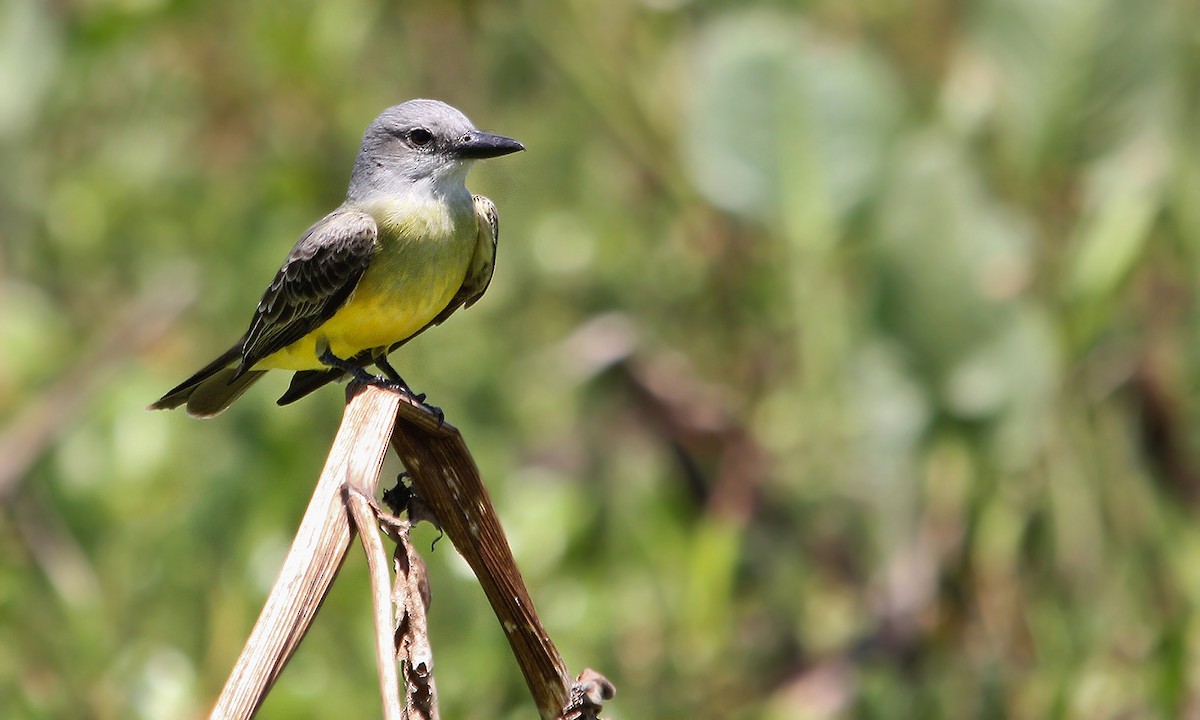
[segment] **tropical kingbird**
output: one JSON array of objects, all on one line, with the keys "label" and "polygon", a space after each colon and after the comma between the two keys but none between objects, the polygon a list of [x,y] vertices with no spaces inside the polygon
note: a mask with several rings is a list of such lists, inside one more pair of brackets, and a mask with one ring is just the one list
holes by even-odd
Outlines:
[{"label": "tropical kingbird", "polygon": [[522,143],[507,137],[481,132],[457,109],[436,100],[416,99],[387,109],[367,127],[352,173],[345,203],[304,232],[264,293],[246,333],[233,346],[149,407],[156,410],[186,405],[188,414],[209,418],[224,410],[269,369],[298,370],[278,404],[286,404],[348,373],[361,380],[372,380],[363,367],[372,364],[407,391],[407,387],[386,360],[386,354],[431,326],[442,322],[460,307],[472,305],[482,296],[492,277],[498,232],[496,206],[487,198],[469,193],[464,182],[472,162],[524,150]]}]

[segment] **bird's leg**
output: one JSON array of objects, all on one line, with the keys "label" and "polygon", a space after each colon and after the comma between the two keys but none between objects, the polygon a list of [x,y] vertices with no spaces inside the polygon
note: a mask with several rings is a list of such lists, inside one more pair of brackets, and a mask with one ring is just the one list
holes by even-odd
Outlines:
[{"label": "bird's leg", "polygon": [[424,394],[419,395],[413,392],[409,386],[389,362],[385,354],[381,354],[374,359],[374,364],[387,378],[396,383],[407,391],[412,396],[419,401],[424,399]]},{"label": "bird's leg", "polygon": [[416,402],[423,406],[437,417],[439,429],[444,422],[444,413],[440,408],[425,402],[427,396],[423,393],[415,393],[411,389],[387,359],[387,355],[382,353],[374,359],[374,363],[379,370],[393,382],[397,384]]},{"label": "bird's leg", "polygon": [[[373,375],[363,367],[333,354],[330,348],[326,347],[317,358],[322,364],[339,369],[351,375],[359,383],[391,388],[391,383],[388,379]],[[398,389],[408,392],[407,386]]]},{"label": "bird's leg", "polygon": [[[426,396],[422,394],[415,394],[386,361],[382,361],[388,369],[379,368],[391,377],[379,377],[368,372],[363,367],[333,354],[327,345],[318,356],[318,360],[325,365],[339,369],[349,374],[359,383],[381,387],[401,393],[437,417],[439,429],[444,422],[444,413],[440,408],[424,402]],[[380,362],[377,357],[375,362],[378,367]]]}]

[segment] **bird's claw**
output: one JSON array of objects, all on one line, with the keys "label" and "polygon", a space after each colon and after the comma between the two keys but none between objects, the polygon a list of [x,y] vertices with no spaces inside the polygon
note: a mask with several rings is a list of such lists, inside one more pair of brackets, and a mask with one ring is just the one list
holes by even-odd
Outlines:
[{"label": "bird's claw", "polygon": [[445,415],[441,408],[426,402],[427,396],[425,393],[416,393],[406,386],[393,381],[380,379],[381,386],[397,392],[406,398],[413,404],[420,407],[435,416],[437,420],[437,426],[440,430],[445,421]]},{"label": "bird's claw", "polygon": [[376,364],[386,376],[375,375],[368,372],[362,367],[335,356],[327,347],[317,359],[328,366],[338,368],[350,374],[356,382],[366,385],[372,385],[399,393],[437,417],[437,428],[441,429],[445,421],[444,413],[439,407],[426,403],[427,394],[414,392],[387,362],[385,358],[376,359]]},{"label": "bird's claw", "polygon": [[434,415],[437,420],[437,428],[441,429],[445,421],[445,417],[444,413],[440,407],[425,403],[421,402],[422,407]]}]

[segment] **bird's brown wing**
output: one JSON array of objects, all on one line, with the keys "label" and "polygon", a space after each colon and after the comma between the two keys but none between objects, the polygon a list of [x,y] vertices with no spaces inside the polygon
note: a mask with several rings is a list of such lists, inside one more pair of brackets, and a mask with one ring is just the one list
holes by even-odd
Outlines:
[{"label": "bird's brown wing", "polygon": [[239,375],[248,371],[259,361],[303,338],[333,316],[351,295],[376,251],[378,243],[378,228],[373,217],[359,210],[340,208],[313,225],[298,241],[268,287],[259,303],[243,344]]},{"label": "bird's brown wing", "polygon": [[342,208],[325,217],[304,233],[262,297],[247,333],[227,351],[171,390],[150,407],[154,409],[167,409],[186,404],[190,414],[208,418],[222,411],[263,373],[251,369],[260,360],[303,337],[333,315],[353,291],[375,251],[377,231],[373,218],[361,212]]},{"label": "bird's brown wing", "polygon": [[[460,307],[469,307],[479,300],[487,289],[493,275],[499,231],[498,214],[494,203],[485,197],[477,195],[473,197],[477,226],[477,241],[472,259],[462,285],[448,304],[437,316],[419,330],[388,348],[390,353],[429,328],[443,322]],[[328,383],[340,379],[344,373],[337,368],[325,370],[303,371],[295,373],[287,391],[276,401],[280,405],[286,405],[303,397]],[[372,360],[371,352],[367,351],[351,359],[355,364],[368,365]]]}]

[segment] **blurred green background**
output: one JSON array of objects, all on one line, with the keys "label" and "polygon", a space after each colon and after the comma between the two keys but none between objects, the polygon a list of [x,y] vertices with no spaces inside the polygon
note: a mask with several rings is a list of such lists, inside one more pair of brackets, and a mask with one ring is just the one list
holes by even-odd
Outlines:
[{"label": "blurred green background", "polygon": [[[500,206],[502,230],[496,277],[484,300],[400,351],[392,361],[462,429],[490,487],[542,616],[573,671],[594,666],[618,685],[610,718],[1162,718],[1200,715],[1200,318],[1194,310],[1200,253],[1200,7],[1187,0],[842,0],[744,3],[725,0],[527,0],[520,2],[2,0],[0,23],[0,714],[7,718],[202,718],[236,657],[293,533],[341,416],[338,387],[280,410],[283,374],[259,384],[226,414],[208,423],[142,408],[242,333],[259,294],[300,232],[340,201],[363,127],[385,106],[422,95],[459,105],[480,127],[522,139],[529,152],[478,166],[468,184]],[[533,718],[535,711],[486,600],[448,542],[431,551],[433,639],[443,718]],[[313,630],[262,709],[263,718],[378,717],[367,574],[355,549]]]}]

